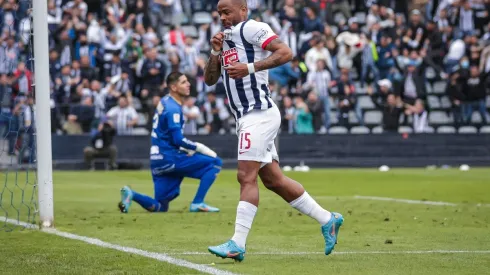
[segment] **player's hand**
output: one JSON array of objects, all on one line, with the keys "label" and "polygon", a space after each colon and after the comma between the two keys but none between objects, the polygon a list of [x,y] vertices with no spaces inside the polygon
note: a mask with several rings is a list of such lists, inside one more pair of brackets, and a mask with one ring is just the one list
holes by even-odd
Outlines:
[{"label": "player's hand", "polygon": [[215,51],[221,51],[223,42],[224,42],[224,33],[222,32],[220,32],[218,33],[212,37],[210,41],[213,49]]},{"label": "player's hand", "polygon": [[240,79],[249,75],[247,64],[236,62],[228,66],[224,67],[225,71],[226,69],[229,75],[232,79]]}]

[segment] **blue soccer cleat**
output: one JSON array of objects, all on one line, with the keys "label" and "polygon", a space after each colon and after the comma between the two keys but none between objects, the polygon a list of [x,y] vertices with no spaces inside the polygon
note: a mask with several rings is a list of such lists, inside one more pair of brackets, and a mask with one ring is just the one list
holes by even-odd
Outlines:
[{"label": "blue soccer cleat", "polygon": [[208,247],[208,251],[217,256],[217,257],[234,259],[236,261],[240,262],[244,260],[245,252],[245,250],[239,247],[233,240],[230,240],[225,243],[217,246],[214,246]]},{"label": "blue soccer cleat", "polygon": [[327,255],[331,254],[334,249],[334,248],[337,243],[337,239],[339,232],[339,230],[343,223],[344,219],[342,215],[338,213],[334,212],[332,212],[332,216],[328,223],[322,226],[321,228],[325,241],[325,255]]},{"label": "blue soccer cleat", "polygon": [[199,204],[192,203],[190,206],[190,212],[219,212],[220,210],[219,208],[213,207],[204,203],[197,203]]},{"label": "blue soccer cleat", "polygon": [[124,213],[128,213],[130,207],[132,202],[133,197],[133,193],[131,189],[127,186],[124,186],[121,190],[121,200],[118,205],[121,212]]}]

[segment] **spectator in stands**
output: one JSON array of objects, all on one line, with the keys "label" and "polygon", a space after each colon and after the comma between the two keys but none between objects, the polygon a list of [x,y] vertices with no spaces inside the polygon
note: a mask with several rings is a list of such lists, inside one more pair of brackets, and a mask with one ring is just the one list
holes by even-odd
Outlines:
[{"label": "spectator in stands", "polygon": [[109,158],[109,166],[113,169],[117,168],[116,160],[117,156],[117,147],[113,143],[113,137],[115,136],[116,132],[110,121],[103,119],[99,124],[96,131],[92,135],[90,142],[90,145],[84,148],[84,155],[85,163],[88,169],[92,170],[95,168],[92,162],[94,158]]},{"label": "spectator in stands", "polygon": [[211,91],[207,93],[207,100],[204,104],[203,109],[204,119],[206,124],[205,127],[209,133],[220,133],[229,132],[229,125],[228,120],[230,115],[224,103],[224,99],[216,97],[215,91]]},{"label": "spectator in stands", "polygon": [[112,123],[116,129],[117,135],[131,135],[133,128],[138,122],[139,117],[135,109],[131,106],[129,104],[127,97],[122,94],[119,98],[119,105],[112,108],[106,114],[108,118]]},{"label": "spectator in stands", "polygon": [[191,97],[187,97],[184,102],[182,111],[185,119],[185,123],[183,131],[184,136],[185,135],[195,135],[198,133],[197,130],[197,120],[200,116],[200,112],[199,108],[195,105],[195,98]]},{"label": "spectator in stands", "polygon": [[[307,101],[307,105],[308,109],[311,113],[312,117],[312,122],[314,131],[322,134],[326,133],[328,128],[325,127],[323,122],[324,106],[324,105],[321,100],[319,100],[318,96],[316,91],[312,91],[308,93]],[[329,112],[329,110],[326,111]]]},{"label": "spectator in stands", "polygon": [[455,127],[459,127],[460,125],[465,123],[464,114],[464,108],[466,100],[466,94],[463,92],[461,83],[460,82],[460,74],[456,72],[449,76],[449,81],[446,87],[446,93],[450,99],[454,122]]},{"label": "spectator in stands", "polygon": [[300,134],[312,134],[314,133],[313,122],[312,123],[313,118],[311,113],[307,105],[304,101],[302,97],[299,96],[295,98],[295,110],[296,108],[295,117],[295,133]]},{"label": "spectator in stands", "polygon": [[95,108],[93,105],[93,97],[88,96],[83,99],[82,104],[72,106],[70,110],[69,114],[67,118],[67,122],[64,124],[63,128],[66,133],[70,135],[76,135],[84,133],[90,133],[95,117]]},{"label": "spectator in stands", "polygon": [[386,102],[382,103],[378,101],[373,101],[376,107],[381,110],[383,114],[382,123],[383,130],[386,132],[398,132],[399,122],[400,116],[403,111],[403,105],[401,101],[397,101],[396,97],[393,93],[389,93],[386,98]]},{"label": "spectator in stands", "polygon": [[25,102],[22,107],[23,121],[23,129],[20,129],[19,135],[20,133],[22,136],[22,147],[19,151],[19,162],[23,163],[24,162],[30,163],[34,163],[36,159],[35,136],[34,137],[36,127],[35,118],[34,98],[32,95],[28,95]]},{"label": "spectator in stands", "polygon": [[361,34],[362,39],[367,40],[362,50],[362,63],[361,76],[360,81],[361,87],[363,87],[369,72],[371,72],[375,81],[377,81],[379,77],[379,73],[378,69],[375,64],[378,59],[378,55],[375,42],[372,40],[372,36],[371,32],[366,34]]},{"label": "spectator in stands", "polygon": [[414,105],[417,99],[424,99],[426,95],[425,77],[424,73],[423,66],[419,64],[416,60],[409,60],[407,66],[406,71],[402,80],[399,86],[400,90],[399,94],[404,102],[410,105]]},{"label": "spectator in stands", "polygon": [[317,15],[316,11],[312,8],[307,6],[304,10],[305,13],[305,17],[303,17],[303,31],[306,33],[314,32],[315,31],[319,32],[323,32],[324,28],[323,24],[321,20]]},{"label": "spectator in stands", "polygon": [[394,47],[392,43],[392,38],[386,33],[382,33],[380,41],[380,44],[378,48],[378,59],[376,65],[379,71],[379,75],[380,79],[386,78],[391,80],[393,79],[392,75],[392,71],[395,65],[395,61],[392,54]]},{"label": "spectator in stands", "polygon": [[287,86],[291,83],[296,83],[300,76],[299,67],[298,69],[299,62],[299,58],[293,58],[292,61],[278,67],[272,68],[274,69],[269,70],[269,77],[270,81],[274,81],[274,82],[278,83],[279,87],[283,87]]},{"label": "spectator in stands", "polygon": [[411,104],[405,104],[405,110],[404,112],[406,116],[413,116],[413,129],[415,133],[421,133],[425,132],[428,126],[428,122],[427,118],[428,114],[425,108],[422,100],[418,99],[417,99],[413,105]]},{"label": "spectator in stands", "polygon": [[[338,107],[339,112],[338,114],[339,124],[340,124],[345,127],[349,127],[349,112],[355,110],[355,107],[357,103],[357,101],[354,89],[353,89],[352,85],[343,85],[343,90],[344,92],[339,96]],[[363,119],[359,119],[360,122]],[[339,88],[340,90],[340,85]]]},{"label": "spectator in stands", "polygon": [[470,122],[474,109],[478,110],[482,119],[483,124],[487,124],[487,120],[486,103],[485,101],[486,97],[486,92],[488,87],[487,78],[490,73],[486,73],[480,72],[479,68],[475,65],[470,67],[470,72],[469,77],[463,80],[463,89],[467,96],[467,100],[465,117],[465,121]]},{"label": "spectator in stands", "polygon": [[282,104],[279,105],[280,110],[282,119],[281,124],[281,129],[290,134],[294,133],[295,127],[295,115],[296,111],[292,101],[290,97],[289,96],[285,96],[282,101]]},{"label": "spectator in stands", "polygon": [[[329,129],[330,125],[330,108],[331,110],[330,101],[330,94],[329,90],[333,84],[332,79],[330,72],[326,69],[326,65],[325,60],[321,59],[317,61],[316,71],[312,71],[308,72],[307,79],[305,84],[305,88],[313,89],[317,96],[320,100],[323,105],[322,110],[324,110],[324,115],[322,133]],[[319,121],[314,119],[314,126]],[[317,130],[315,126],[316,131]]]},{"label": "spectator in stands", "polygon": [[382,106],[386,105],[387,101],[387,96],[391,93],[393,93],[392,84],[391,80],[386,79],[382,79],[384,80],[380,80],[373,86],[368,86],[367,90],[368,96],[369,94],[373,102],[376,106]]},{"label": "spectator in stands", "polygon": [[318,38],[314,40],[313,41],[313,47],[306,52],[305,59],[306,66],[307,66],[309,71],[316,71],[316,65],[318,60],[324,60],[327,66],[327,69],[332,72],[334,69],[332,64],[332,60],[331,56],[329,52],[325,46],[325,42],[322,38]]}]

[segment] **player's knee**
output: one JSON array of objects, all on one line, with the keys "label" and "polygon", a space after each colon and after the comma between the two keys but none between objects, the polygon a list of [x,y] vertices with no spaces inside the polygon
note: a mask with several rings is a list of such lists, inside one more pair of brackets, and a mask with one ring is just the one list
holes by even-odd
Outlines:
[{"label": "player's knee", "polygon": [[216,157],[214,163],[215,166],[218,166],[215,168],[221,169],[223,164],[222,159],[218,157]]},{"label": "player's knee", "polygon": [[238,170],[237,177],[238,182],[242,185],[249,184],[254,184],[256,181],[256,174],[254,177],[254,174],[249,172],[245,170]]}]

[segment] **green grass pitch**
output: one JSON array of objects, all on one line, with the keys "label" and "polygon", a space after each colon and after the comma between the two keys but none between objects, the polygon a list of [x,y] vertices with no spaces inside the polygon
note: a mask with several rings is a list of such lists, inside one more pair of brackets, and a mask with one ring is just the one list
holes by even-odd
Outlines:
[{"label": "green grass pitch", "polygon": [[[338,170],[313,170],[307,173],[288,171],[287,175],[301,182],[312,196],[326,209],[343,213],[345,220],[335,252],[345,252],[326,256],[322,254],[324,247],[319,225],[314,220],[300,214],[274,194],[261,187],[259,210],[250,233],[245,261],[241,263],[221,259],[206,253],[207,247],[226,241],[233,233],[236,207],[239,196],[239,187],[234,170],[223,171],[205,199],[209,204],[222,208],[220,213],[188,213],[188,206],[198,186],[196,180],[184,180],[179,198],[171,204],[169,213],[147,213],[134,203],[129,214],[119,214],[117,207],[120,186],[129,185],[136,190],[151,195],[153,191],[149,171],[127,172],[54,172],[54,185],[55,226],[57,230],[99,239],[109,243],[160,253],[167,253],[172,257],[240,274],[486,274],[490,274],[490,169],[474,169],[464,172],[453,169],[445,170],[397,169],[382,173],[374,169],[342,169]],[[0,231],[0,274],[199,274],[198,271],[135,255],[117,251],[33,230],[15,228],[10,232]],[[451,202],[458,205],[432,205],[358,199],[355,195],[405,199]],[[15,178],[4,179],[9,190],[15,190],[13,206],[18,205],[18,187],[12,186]],[[2,206],[8,208],[10,202],[4,191]],[[446,253],[405,253],[438,250]],[[470,253],[455,253],[455,251],[474,251]],[[26,214],[20,206],[21,218]],[[389,254],[377,252],[396,252]]]}]

